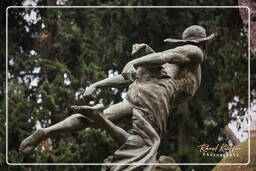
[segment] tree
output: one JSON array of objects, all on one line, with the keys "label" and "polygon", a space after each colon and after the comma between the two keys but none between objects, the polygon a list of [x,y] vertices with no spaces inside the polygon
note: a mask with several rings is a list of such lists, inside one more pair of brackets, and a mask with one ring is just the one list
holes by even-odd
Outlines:
[{"label": "tree", "polygon": [[[193,99],[178,110],[174,110],[170,118],[167,135],[163,139],[158,155],[170,155],[178,162],[219,162],[219,158],[204,158],[199,152],[196,146],[207,142],[214,145],[228,141],[223,131],[224,127],[232,120],[237,119],[232,117],[233,111],[238,111],[238,115],[243,116],[247,108],[247,66],[248,62],[246,37],[239,17],[239,9],[137,9],[40,9],[36,8],[26,9],[8,9],[8,52],[9,86],[8,136],[9,162],[72,162],[81,163],[101,162],[118,147],[107,134],[98,130],[91,130],[74,133],[56,135],[46,141],[35,151],[35,155],[26,157],[18,153],[18,147],[21,141],[33,131],[38,126],[46,127],[63,119],[73,112],[69,109],[69,105],[83,103],[80,94],[91,83],[106,77],[110,74],[120,73],[125,63],[132,59],[130,52],[133,43],[147,43],[157,51],[161,51],[173,46],[161,42],[168,37],[179,38],[183,29],[190,25],[197,24],[204,26],[209,33],[216,33],[216,40],[208,43],[206,49],[206,60],[203,65],[203,72],[202,84],[199,91]],[[88,1],[84,2],[70,0],[61,2],[66,5],[175,5],[175,2],[153,1],[143,1],[133,0],[128,3],[124,1],[106,1],[102,2]],[[95,103],[102,102],[106,105],[121,101],[125,89],[107,89],[99,92]],[[178,5],[236,5],[237,1],[221,2],[210,1],[206,4],[199,1],[180,1]],[[100,167],[86,166],[55,167],[45,166],[38,166],[36,170],[55,169],[96,170]],[[4,96],[5,88],[1,85],[1,105],[3,110],[5,105]],[[31,20],[27,21],[25,16],[37,15],[36,21]],[[12,167],[10,169],[22,169],[35,168],[30,166]],[[179,139],[185,139],[191,143],[180,145]],[[9,1],[9,5],[22,5],[22,2]],[[1,156],[4,157],[4,144],[1,140]],[[188,169],[195,168],[195,166],[185,166],[181,169]],[[38,1],[39,5],[47,5],[46,1]],[[237,104],[228,109],[230,101]],[[0,134],[4,136],[4,125],[2,125]],[[5,72],[1,72],[1,80],[5,79]],[[4,115],[0,115],[0,120],[4,122]],[[123,127],[130,128],[130,124],[124,124]],[[5,50],[1,49],[0,53],[4,56]],[[197,168],[205,171],[205,167],[199,167]],[[234,97],[238,97],[238,101],[234,101]],[[256,85],[252,80],[251,85]],[[0,61],[3,66],[4,61]]]}]

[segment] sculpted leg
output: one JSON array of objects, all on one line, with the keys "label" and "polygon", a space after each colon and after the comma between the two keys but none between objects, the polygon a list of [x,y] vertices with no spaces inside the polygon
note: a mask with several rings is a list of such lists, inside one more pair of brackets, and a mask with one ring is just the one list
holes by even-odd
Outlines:
[{"label": "sculpted leg", "polygon": [[61,133],[62,132],[68,132],[77,131],[85,128],[88,126],[93,125],[92,122],[82,115],[80,114],[74,114],[70,116],[62,121],[51,126],[47,128],[41,128],[37,130],[31,135],[24,140],[22,142],[20,146],[20,151],[25,154],[29,154],[33,152],[34,148],[39,145],[42,141],[46,139],[53,134],[54,134],[57,132]]},{"label": "sculpted leg", "polygon": [[121,102],[123,103],[120,103],[114,107],[105,111],[105,113],[109,112],[106,115],[102,110],[104,106],[100,104],[93,106],[94,107],[88,106],[72,106],[73,109],[76,110],[87,117],[99,124],[101,129],[106,130],[110,135],[117,143],[121,145],[126,142],[127,138],[130,135],[126,131],[119,127],[114,124],[107,116],[111,116],[111,112],[112,113],[114,117],[112,117],[112,119],[114,122],[118,120],[124,116],[121,115],[119,119],[117,115],[115,113],[119,111],[119,112],[123,110],[121,109],[126,109],[126,112],[132,113],[132,107],[130,103],[126,102]]},{"label": "sculpted leg", "polygon": [[102,115],[102,122],[103,127],[102,129],[106,130],[110,135],[117,143],[121,145],[125,143],[129,134],[125,131],[119,127],[118,128],[115,124],[117,123],[126,122],[130,120],[131,120],[132,112],[132,106],[129,102],[125,101],[120,103],[119,103],[110,107],[105,110],[104,111],[104,115]]},{"label": "sculpted leg", "polygon": [[130,121],[131,121],[132,113],[132,106],[129,102],[125,101],[118,103],[111,106],[103,111],[103,113],[109,120],[115,124],[124,123]]},{"label": "sculpted leg", "polygon": [[[25,154],[29,154],[32,153],[35,147],[50,136],[56,133],[78,131],[82,130],[88,127],[96,128],[100,128],[102,126],[97,123],[88,119],[84,116],[80,114],[73,114],[67,118],[62,121],[51,126],[47,128],[42,128],[37,130],[30,136],[23,140],[20,146],[20,151]],[[131,116],[131,110],[129,104],[128,106],[125,102],[121,102],[119,103],[111,106],[105,110],[103,112],[110,121],[116,124],[122,122],[129,120]]]}]

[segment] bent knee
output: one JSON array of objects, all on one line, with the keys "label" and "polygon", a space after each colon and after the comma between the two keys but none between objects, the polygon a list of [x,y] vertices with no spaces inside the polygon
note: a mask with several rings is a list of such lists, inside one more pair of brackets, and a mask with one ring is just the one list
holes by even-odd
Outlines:
[{"label": "bent knee", "polygon": [[88,117],[87,119],[84,115],[80,114],[76,113],[78,114],[74,114],[67,118],[65,119],[68,121],[73,122],[77,122],[78,123],[79,122],[84,124],[85,123],[90,123],[90,120],[89,122]]},{"label": "bent knee", "polygon": [[70,116],[64,120],[65,123],[67,127],[68,127],[72,130],[80,130],[80,129],[88,127],[88,125],[92,122],[90,121],[86,118],[86,117],[81,114],[74,114]]},{"label": "bent knee", "polygon": [[103,113],[105,115],[113,115],[114,112],[108,108],[104,110]]},{"label": "bent knee", "polygon": [[129,119],[131,115],[131,114],[125,111],[114,111],[110,109],[110,110],[107,109],[103,111],[103,113],[106,117],[107,119],[116,124],[119,123],[123,122],[124,121],[129,120]]},{"label": "bent knee", "polygon": [[81,114],[77,113],[78,114],[73,114],[69,117],[72,118],[84,118],[86,117]]}]

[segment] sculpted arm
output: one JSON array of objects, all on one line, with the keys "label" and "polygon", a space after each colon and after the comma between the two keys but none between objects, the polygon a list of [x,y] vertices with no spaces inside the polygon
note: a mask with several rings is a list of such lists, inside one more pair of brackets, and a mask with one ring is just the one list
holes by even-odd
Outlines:
[{"label": "sculpted arm", "polygon": [[121,74],[118,75],[110,77],[107,78],[97,82],[91,85],[94,86],[96,88],[114,87],[119,87],[128,86],[131,82],[132,81],[125,80]]},{"label": "sculpted arm", "polygon": [[[85,92],[84,94],[85,98],[92,97],[93,97],[95,93],[98,88],[113,87],[119,87],[130,86],[128,85],[132,83],[132,81],[125,79],[121,74],[119,75],[118,75],[104,79],[93,84],[89,86],[89,87]],[[155,52],[151,47],[144,43],[140,44],[134,44],[132,47],[132,55],[136,57],[140,56],[144,56],[151,53],[155,53]]]},{"label": "sculpted arm", "polygon": [[153,53],[133,60],[128,63],[124,68],[122,74],[124,78],[130,80],[134,80],[136,76],[136,72],[135,68],[139,67],[150,68],[158,67],[166,63],[177,64],[200,64],[203,60],[203,54],[200,48],[197,47],[192,45],[186,45],[188,46],[180,47],[166,51],[159,53]]},{"label": "sculpted arm", "polygon": [[166,63],[177,64],[186,64],[193,63],[198,64],[202,62],[203,56],[202,58],[203,55],[200,49],[196,47],[192,46],[188,46],[188,47],[181,49],[179,49],[179,48],[163,52],[159,53],[150,54],[140,58],[134,60],[128,63],[132,64],[135,67],[143,67],[147,68],[156,67],[160,66]]},{"label": "sculpted arm", "polygon": [[93,97],[95,96],[95,93],[98,88],[113,87],[121,87],[130,86],[128,85],[132,83],[133,82],[129,80],[125,80],[123,76],[120,74],[115,76],[109,77],[107,78],[97,82],[89,86],[88,90],[87,88],[84,94],[84,98]]}]

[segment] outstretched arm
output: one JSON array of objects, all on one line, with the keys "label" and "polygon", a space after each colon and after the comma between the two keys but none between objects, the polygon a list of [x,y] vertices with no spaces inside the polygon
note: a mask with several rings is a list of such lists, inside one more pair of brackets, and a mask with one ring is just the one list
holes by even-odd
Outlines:
[{"label": "outstretched arm", "polygon": [[91,85],[94,86],[96,88],[114,87],[119,87],[128,86],[131,82],[132,81],[125,80],[121,74],[118,75],[110,77],[107,78],[97,82]]},{"label": "outstretched arm", "polygon": [[[85,91],[84,96],[86,98],[95,96],[95,91],[96,93],[97,88],[112,87],[120,87],[127,86],[132,83],[132,81],[125,79],[121,74],[119,75],[113,76],[97,82],[89,86],[89,88]],[[137,44],[137,43],[132,46],[132,55],[138,57],[147,55],[155,52],[150,46],[144,43],[140,44]]]},{"label": "outstretched arm", "polygon": [[123,76],[120,74],[115,76],[109,77],[107,78],[97,82],[89,86],[86,90],[84,94],[84,98],[91,98],[95,96],[95,93],[98,88],[113,87],[120,87],[129,86],[129,83],[130,85],[132,81],[128,80],[125,80]]},{"label": "outstretched arm", "polygon": [[187,46],[180,47],[166,51],[159,53],[153,53],[133,60],[128,63],[124,68],[122,74],[125,79],[130,80],[134,80],[136,76],[136,69],[134,69],[138,67],[151,68],[158,67],[166,63],[177,64],[200,64],[203,60],[203,54],[201,50],[201,49],[196,46],[190,45],[185,45]]}]

